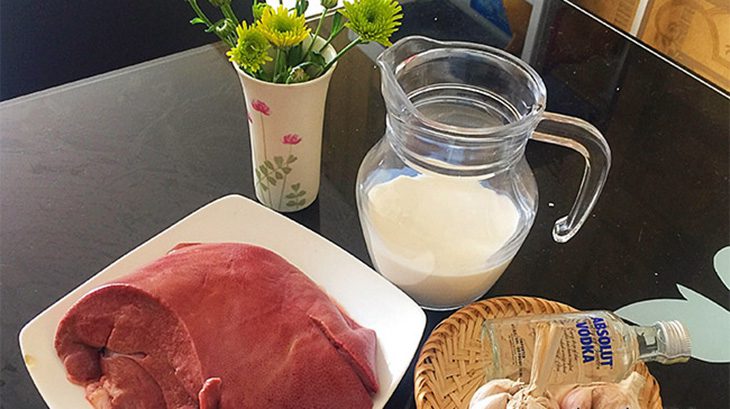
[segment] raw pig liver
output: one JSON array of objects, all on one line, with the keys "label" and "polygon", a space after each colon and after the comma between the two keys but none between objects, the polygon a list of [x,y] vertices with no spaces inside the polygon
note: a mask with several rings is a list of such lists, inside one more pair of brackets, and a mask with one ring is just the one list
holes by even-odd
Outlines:
[{"label": "raw pig liver", "polygon": [[86,387],[87,399],[98,409],[287,409],[325,409],[372,408],[371,396],[378,388],[375,372],[376,337],[374,331],[361,327],[336,306],[308,277],[275,253],[256,246],[236,243],[180,245],[169,254],[127,276],[89,292],[69,310],[57,329],[55,346],[71,381]]}]

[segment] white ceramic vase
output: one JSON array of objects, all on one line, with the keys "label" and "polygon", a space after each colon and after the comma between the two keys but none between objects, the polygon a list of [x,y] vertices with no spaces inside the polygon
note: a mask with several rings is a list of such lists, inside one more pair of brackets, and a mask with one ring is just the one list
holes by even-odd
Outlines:
[{"label": "white ceramic vase", "polygon": [[[310,205],[316,198],[319,190],[323,123],[327,93],[334,66],[323,75],[307,82],[292,84],[276,84],[255,79],[233,64],[238,74],[244,94],[247,111],[256,197],[263,204],[279,212],[291,212],[300,210]],[[322,54],[327,62],[333,59],[337,52],[329,44]],[[318,49],[325,41],[318,37],[314,49]]]}]

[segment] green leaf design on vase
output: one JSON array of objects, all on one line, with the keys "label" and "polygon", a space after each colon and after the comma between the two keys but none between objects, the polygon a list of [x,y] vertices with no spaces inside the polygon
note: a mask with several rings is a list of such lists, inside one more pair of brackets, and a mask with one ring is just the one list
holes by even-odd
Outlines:
[{"label": "green leaf design on vase", "polygon": [[[290,173],[291,169],[285,166],[283,158],[280,156],[276,156],[273,163],[267,159],[266,159],[256,167],[255,171],[256,179],[256,184],[265,191],[280,184],[278,181],[282,181],[285,177],[286,168]],[[285,189],[285,184],[281,183],[282,189]]]},{"label": "green leaf design on vase", "polygon": [[[301,142],[302,138],[297,133],[290,133],[282,136],[281,143],[289,146],[289,153],[285,161],[282,156],[278,161],[275,158],[275,162],[280,165],[280,170],[284,175],[282,183],[282,188],[280,192],[279,203],[280,209],[283,204],[295,211],[304,206],[305,200],[303,199],[295,199],[290,197],[291,193],[285,195],[285,188],[289,174],[293,171],[291,165],[297,161],[298,157],[292,154],[293,147]],[[296,183],[290,186],[295,193],[301,191],[303,196],[307,193],[300,189],[300,183]],[[287,201],[283,203],[286,196]]]},{"label": "green leaf design on vase", "polygon": [[271,194],[273,190],[278,190],[279,196],[278,206],[276,208],[282,210],[285,206],[289,210],[298,210],[305,205],[307,192],[301,188],[301,182],[290,184],[288,178],[293,171],[293,166],[298,159],[298,157],[292,153],[293,147],[301,142],[302,138],[297,134],[293,133],[285,134],[281,139],[281,144],[289,146],[289,152],[286,156],[279,155],[268,158],[265,150],[263,159],[255,168],[255,177],[257,187],[262,191],[268,193],[269,199],[269,206],[274,208],[274,201],[271,200]]},{"label": "green leaf design on vase", "polygon": [[306,191],[301,189],[300,183],[297,183],[290,186],[291,191],[285,196],[287,200],[286,205],[289,207],[302,207],[306,201],[305,197],[306,195]]},{"label": "green leaf design on vase", "polygon": [[306,202],[306,191],[301,188],[301,183],[296,183],[287,185],[287,177],[293,170],[292,164],[296,162],[298,158],[294,155],[290,154],[285,158],[281,156],[276,156],[269,160],[265,160],[255,168],[256,184],[263,192],[268,192],[272,189],[280,187],[279,209],[285,206],[294,210],[303,207]]}]

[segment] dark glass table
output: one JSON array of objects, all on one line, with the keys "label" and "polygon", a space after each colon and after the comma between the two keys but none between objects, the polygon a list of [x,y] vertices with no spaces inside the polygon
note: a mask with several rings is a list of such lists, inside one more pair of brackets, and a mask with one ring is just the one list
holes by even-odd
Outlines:
[{"label": "dark glass table", "polygon": [[[548,110],[583,117],[601,129],[613,150],[613,166],[606,186],[588,222],[571,242],[560,245],[551,240],[552,222],[570,209],[582,170],[582,158],[570,151],[534,142],[528,144],[527,157],[536,175],[541,197],[537,219],[521,251],[488,295],[532,295],[560,301],[582,309],[614,309],[646,299],[681,299],[677,284],[693,289],[726,310],[730,308],[730,294],[714,271],[713,256],[730,243],[728,96],[561,0],[537,2],[517,44],[468,7],[468,1],[434,1],[404,2],[405,18],[399,37],[416,33],[440,39],[475,41],[509,49],[530,62],[544,78],[548,89]],[[0,104],[0,221],[1,325],[0,408],[26,409],[45,407],[24,368],[17,341],[19,329],[38,313],[116,259],[196,209],[231,192],[254,198],[246,118],[239,83],[220,46],[213,44]],[[337,68],[329,92],[323,150],[322,186],[318,200],[310,208],[287,216],[316,231],[370,264],[355,208],[354,179],[362,157],[384,132],[385,115],[374,58],[381,49],[369,44],[348,55]],[[661,385],[665,408],[728,408],[730,366],[693,360],[680,366],[649,365]],[[413,408],[413,363],[387,407]],[[429,312],[425,338],[449,313]]]}]

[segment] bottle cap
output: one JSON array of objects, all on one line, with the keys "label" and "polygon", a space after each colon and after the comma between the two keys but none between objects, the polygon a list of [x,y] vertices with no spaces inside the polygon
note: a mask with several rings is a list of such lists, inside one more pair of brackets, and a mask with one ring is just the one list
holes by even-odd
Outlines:
[{"label": "bottle cap", "polygon": [[658,328],[657,336],[659,339],[658,345],[659,355],[655,361],[665,364],[669,364],[687,362],[691,355],[691,345],[689,333],[686,327],[680,321],[659,321],[653,325]]}]

